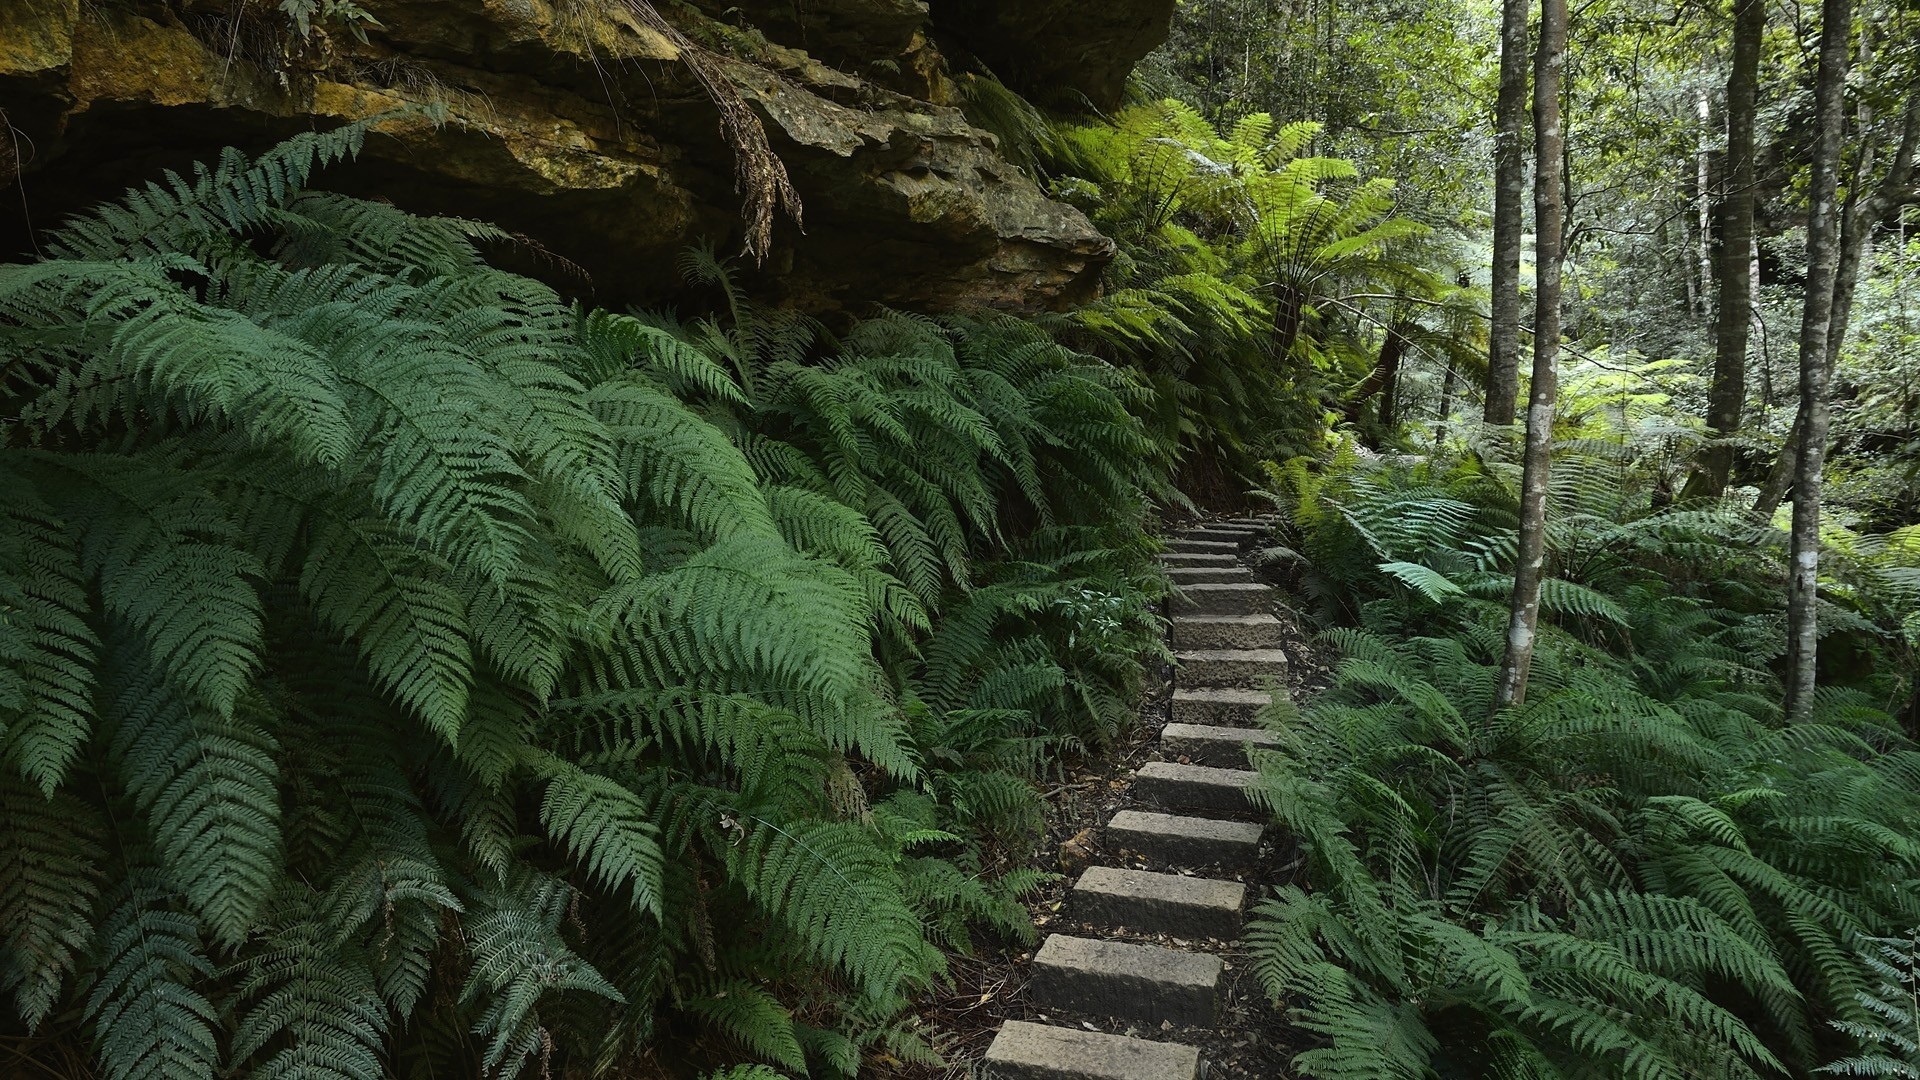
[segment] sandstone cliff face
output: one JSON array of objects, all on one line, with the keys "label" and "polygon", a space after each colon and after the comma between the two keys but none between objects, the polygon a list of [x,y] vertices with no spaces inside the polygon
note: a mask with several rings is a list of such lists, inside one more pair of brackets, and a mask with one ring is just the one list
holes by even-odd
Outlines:
[{"label": "sandstone cliff face", "polygon": [[[618,0],[358,0],[375,22],[320,22],[309,38],[291,32],[272,4],[234,0],[0,0],[0,104],[16,133],[17,171],[0,148],[0,181],[16,170],[21,191],[0,202],[5,259],[29,248],[27,221],[42,229],[66,212],[231,144],[257,148],[294,131],[378,115],[405,105],[439,105],[443,122],[416,117],[384,123],[359,164],[329,174],[326,183],[420,211],[488,218],[532,239],[556,267],[578,264],[601,303],[655,299],[673,288],[676,253],[700,239],[737,251],[741,229],[731,150],[720,139],[716,110],[670,41]],[[662,15],[721,60],[727,82],[758,114],[803,201],[805,232],[782,220],[770,258],[750,279],[763,294],[815,311],[874,301],[928,310],[981,305],[1028,311],[1056,308],[1087,298],[1113,248],[1077,210],[1051,200],[959,112],[940,41],[955,17],[974,30],[961,46],[1028,79],[1078,86],[1089,100],[1111,100],[1134,61],[1165,34],[1167,0],[1033,3],[1024,18],[980,12],[967,0],[713,0],[691,6],[657,2]]]}]

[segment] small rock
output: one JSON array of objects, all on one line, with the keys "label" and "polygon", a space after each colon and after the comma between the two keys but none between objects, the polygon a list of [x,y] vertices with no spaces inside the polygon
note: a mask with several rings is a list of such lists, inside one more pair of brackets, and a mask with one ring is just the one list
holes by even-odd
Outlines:
[{"label": "small rock", "polygon": [[1061,845],[1058,858],[1058,864],[1062,872],[1070,877],[1077,875],[1091,865],[1094,858],[1096,838],[1094,829],[1089,828],[1081,831]]}]

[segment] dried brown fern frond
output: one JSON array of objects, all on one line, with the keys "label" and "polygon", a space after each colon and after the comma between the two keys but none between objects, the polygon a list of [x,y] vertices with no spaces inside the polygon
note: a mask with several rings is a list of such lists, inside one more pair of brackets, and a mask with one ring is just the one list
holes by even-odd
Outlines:
[{"label": "dried brown fern frond", "polygon": [[735,153],[736,188],[743,196],[742,213],[745,231],[744,253],[752,255],[756,263],[763,262],[771,246],[776,206],[798,226],[802,224],[802,204],[783,163],[770,147],[763,124],[725,74],[727,59],[695,43],[657,12],[650,0],[621,0],[630,13],[644,25],[660,34],[678,50],[683,62],[717,108],[722,139]]}]

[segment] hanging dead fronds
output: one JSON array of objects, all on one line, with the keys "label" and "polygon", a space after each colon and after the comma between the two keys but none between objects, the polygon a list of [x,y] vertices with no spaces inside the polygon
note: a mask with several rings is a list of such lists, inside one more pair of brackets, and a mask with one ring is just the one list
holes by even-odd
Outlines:
[{"label": "hanging dead fronds", "polygon": [[627,9],[644,25],[665,37],[679,52],[682,60],[718,110],[721,136],[735,155],[736,190],[742,194],[742,212],[745,234],[743,252],[763,263],[771,245],[776,205],[798,226],[802,223],[802,204],[784,165],[769,145],[763,124],[725,74],[725,58],[697,44],[660,15],[649,0],[622,0]]}]

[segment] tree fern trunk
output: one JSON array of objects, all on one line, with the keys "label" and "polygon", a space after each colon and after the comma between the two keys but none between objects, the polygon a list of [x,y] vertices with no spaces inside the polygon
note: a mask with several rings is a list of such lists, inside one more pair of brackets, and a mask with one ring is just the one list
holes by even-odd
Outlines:
[{"label": "tree fern trunk", "polygon": [[1496,103],[1494,230],[1490,286],[1491,298],[1487,392],[1483,418],[1488,424],[1513,424],[1518,391],[1519,319],[1519,268],[1522,242],[1526,149],[1525,138],[1528,36],[1528,0],[1502,0],[1500,84]]},{"label": "tree fern trunk", "polygon": [[1383,348],[1382,364],[1385,370],[1382,381],[1379,409],[1379,422],[1383,432],[1390,435],[1396,422],[1397,387],[1406,339],[1399,333],[1390,331],[1389,336],[1396,344],[1389,357]]},{"label": "tree fern trunk", "polygon": [[1829,417],[1827,396],[1831,371],[1827,363],[1840,247],[1840,213],[1836,203],[1844,124],[1844,94],[1852,21],[1851,0],[1824,0],[1816,97],[1816,130],[1809,198],[1807,293],[1799,339],[1801,440],[1795,473],[1788,608],[1788,656],[1787,715],[1796,722],[1812,717],[1818,632],[1816,604],[1819,560],[1820,495]]},{"label": "tree fern trunk", "polygon": [[1551,439],[1557,393],[1563,229],[1562,174],[1564,160],[1560,92],[1566,52],[1567,0],[1542,0],[1540,38],[1534,79],[1536,267],[1533,369],[1527,423],[1518,547],[1505,659],[1495,701],[1496,708],[1523,703],[1536,636],[1545,556],[1546,507],[1549,485]]},{"label": "tree fern trunk", "polygon": [[[1758,92],[1758,70],[1766,17],[1766,0],[1737,0],[1733,41],[1733,61],[1726,88],[1727,132],[1726,178],[1727,190],[1722,206],[1721,266],[1717,310],[1715,362],[1706,417],[1707,428],[1722,441],[1740,430],[1746,389],[1747,355],[1751,325],[1752,248],[1755,213],[1754,127]],[[1686,497],[1717,496],[1726,488],[1732,467],[1734,448],[1723,443],[1705,448],[1687,487]]]}]

